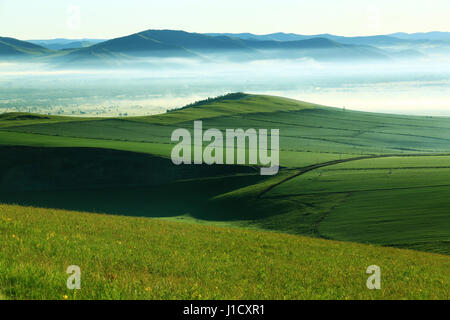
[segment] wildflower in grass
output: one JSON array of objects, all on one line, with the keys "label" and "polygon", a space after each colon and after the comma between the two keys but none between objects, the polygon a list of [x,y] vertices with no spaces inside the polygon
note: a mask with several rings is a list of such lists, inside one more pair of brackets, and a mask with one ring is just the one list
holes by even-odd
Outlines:
[{"label": "wildflower in grass", "polygon": [[69,299],[68,298],[68,295],[64,295],[63,298],[65,300]]}]

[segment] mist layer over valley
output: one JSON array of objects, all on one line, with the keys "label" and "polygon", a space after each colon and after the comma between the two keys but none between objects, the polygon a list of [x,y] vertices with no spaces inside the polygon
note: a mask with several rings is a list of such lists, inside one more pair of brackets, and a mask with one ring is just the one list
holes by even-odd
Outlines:
[{"label": "mist layer over valley", "polygon": [[384,36],[346,38],[327,35],[305,38],[291,36],[285,39],[280,34],[260,38],[241,35],[205,35],[166,30],[162,31],[150,30],[129,36],[105,41],[90,42],[86,47],[54,49],[58,44],[53,41],[48,48],[41,46],[47,42],[32,43],[8,38],[0,38],[0,49],[5,53],[0,56],[0,112],[35,112],[45,114],[96,116],[129,116],[155,114],[205,98],[238,91],[253,93],[278,95],[325,105],[364,111],[427,115],[450,115],[450,40],[413,40]]}]

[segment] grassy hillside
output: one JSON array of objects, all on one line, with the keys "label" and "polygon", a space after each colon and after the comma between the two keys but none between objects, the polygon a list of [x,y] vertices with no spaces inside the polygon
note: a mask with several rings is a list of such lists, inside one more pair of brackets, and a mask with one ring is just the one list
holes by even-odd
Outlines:
[{"label": "grassy hillside", "polygon": [[[336,159],[364,154],[444,153],[450,151],[450,122],[447,118],[431,117],[414,117],[358,112],[318,106],[313,104],[277,97],[248,95],[238,99],[225,99],[208,104],[184,109],[156,116],[146,117],[111,119],[90,119],[89,123],[82,118],[74,118],[68,123],[60,121],[56,123],[39,125],[33,120],[28,121],[26,125],[18,125],[11,121],[0,121],[0,127],[9,126],[0,132],[5,145],[11,143],[42,145],[38,143],[28,142],[37,134],[42,135],[47,145],[53,143],[58,144],[67,137],[67,146],[79,146],[105,143],[110,148],[112,144],[117,144],[117,148],[131,150],[124,145],[135,144],[136,151],[142,151],[147,146],[150,153],[153,145],[157,148],[164,144],[170,143],[170,134],[175,127],[191,128],[194,120],[203,119],[205,128],[210,127],[222,129],[227,128],[279,128],[281,133],[280,144],[282,154],[281,158],[282,165],[291,167],[304,166],[304,153],[311,153],[309,163],[316,163],[329,160],[333,157]],[[165,155],[169,155],[169,147]]]},{"label": "grassy hillside", "polygon": [[[19,113],[0,115],[0,201],[3,214],[10,223],[4,225],[4,244],[11,250],[17,250],[15,235],[22,233],[22,253],[16,256],[0,255],[0,281],[4,281],[2,293],[8,297],[41,297],[60,298],[65,289],[54,287],[65,275],[61,264],[68,263],[74,249],[81,258],[79,263],[92,268],[91,280],[95,288],[70,298],[288,298],[448,298],[448,283],[440,280],[448,268],[450,249],[450,218],[448,214],[450,185],[450,118],[365,113],[326,107],[284,98],[238,93],[195,103],[187,107],[156,116],[125,118],[84,118],[45,116]],[[174,166],[169,158],[173,144],[170,140],[171,132],[177,128],[193,129],[193,120],[203,120],[203,129],[251,128],[280,130],[280,172],[274,177],[260,176],[256,166]],[[388,269],[390,285],[379,294],[367,291],[364,281],[355,285],[352,279],[366,278],[362,264],[382,264]],[[34,269],[33,262],[21,263],[34,254],[39,262],[42,254],[51,257],[53,262],[38,268],[44,279],[17,275],[25,268]],[[61,235],[55,245],[51,240],[46,246],[49,251],[41,251],[42,231]],[[128,268],[122,279],[106,265]],[[62,244],[69,236],[80,246],[63,248]],[[109,216],[59,211],[55,209],[103,213]],[[44,289],[26,293],[24,287],[30,284]],[[187,283],[194,280],[198,286],[193,292]],[[64,240],[62,233],[68,226],[73,226]],[[159,261],[171,252],[177,252],[165,262]],[[412,251],[395,250],[387,246],[418,250]],[[173,259],[185,258],[179,268]],[[302,269],[309,278],[296,277]],[[126,240],[127,248],[119,246],[120,239]],[[49,209],[22,208],[15,204]],[[270,264],[263,263],[262,257],[270,257]],[[366,246],[356,243],[376,244],[381,247]],[[255,267],[249,267],[249,261],[257,261]],[[327,248],[331,252],[329,257],[322,253]],[[138,229],[127,235],[132,225]]]},{"label": "grassy hillside", "polygon": [[[450,290],[450,261],[448,256],[293,236],[282,234],[213,227],[148,219],[112,216],[14,206],[0,205],[0,245],[0,287],[5,299],[371,299],[448,299]],[[365,269],[372,264],[380,265],[382,278],[382,290],[367,290]],[[65,285],[68,275],[64,272],[69,265],[78,265],[81,269],[81,290],[68,290]]]},{"label": "grassy hillside", "polygon": [[[126,118],[80,118],[45,116],[26,114],[8,114],[0,116],[0,144],[6,146],[16,145],[24,148],[4,148],[0,186],[5,192],[0,197],[2,202],[67,209],[139,216],[180,218],[195,221],[205,221],[255,229],[273,230],[318,237],[374,243],[450,254],[448,231],[450,220],[446,211],[446,197],[450,164],[450,118],[416,117],[358,112],[325,107],[284,98],[239,93],[209,100],[157,116]],[[282,167],[278,176],[262,179],[254,168],[246,172],[238,170],[206,170],[199,166],[174,166],[168,158],[173,145],[170,141],[171,132],[179,127],[192,129],[193,121],[202,118],[204,128],[276,128],[280,129],[280,159]],[[160,176],[152,174],[151,160],[146,166],[139,165],[145,158],[141,153],[157,156]],[[179,205],[174,205],[167,197],[176,191]],[[50,147],[66,147],[64,152],[45,151]],[[221,188],[211,187],[215,177],[221,180]],[[92,148],[92,152],[76,151],[75,147]],[[94,159],[109,158],[108,164]],[[122,152],[112,153],[102,149],[114,149]],[[192,172],[188,178],[181,168]],[[410,195],[415,195],[416,201],[407,200]]]},{"label": "grassy hillside", "polygon": [[299,175],[272,189],[263,197],[281,200],[336,196],[339,200],[335,202],[333,208],[323,216],[317,229],[317,234],[326,238],[372,243],[425,250],[450,254],[450,221],[447,208],[450,204],[445,196],[449,191],[450,156],[406,156],[404,157],[389,157],[359,160],[328,166]]}]

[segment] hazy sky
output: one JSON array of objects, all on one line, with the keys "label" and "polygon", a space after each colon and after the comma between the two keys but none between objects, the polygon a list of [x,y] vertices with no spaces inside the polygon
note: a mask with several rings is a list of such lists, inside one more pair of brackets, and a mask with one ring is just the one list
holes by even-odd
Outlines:
[{"label": "hazy sky", "polygon": [[383,34],[401,31],[406,32],[450,31],[450,0],[379,0],[375,1],[357,0],[315,0],[311,1],[293,0],[162,0],[42,0],[0,0],[0,36],[8,36],[23,39],[44,39],[60,37],[73,38],[111,38],[150,29],[180,29],[193,32],[250,32],[260,34],[276,32],[290,32],[304,34],[330,33],[342,35],[360,35]]}]

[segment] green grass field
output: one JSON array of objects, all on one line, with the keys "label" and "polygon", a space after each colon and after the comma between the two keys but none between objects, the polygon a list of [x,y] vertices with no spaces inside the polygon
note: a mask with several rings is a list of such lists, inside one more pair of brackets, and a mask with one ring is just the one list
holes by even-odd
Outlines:
[{"label": "green grass field", "polygon": [[[275,233],[248,231],[241,229],[162,221],[156,219],[136,218],[1,205],[0,210],[1,229],[0,282],[3,294],[9,299],[197,299],[448,299],[450,290],[450,262],[448,256],[350,243],[346,243]],[[373,264],[379,265],[382,273],[382,290],[368,290],[366,286],[366,268]],[[65,272],[68,265],[80,265],[82,278],[81,290],[69,290],[65,287],[68,276]]]},{"label": "green grass field", "polygon": [[[297,298],[350,299],[433,298],[448,299],[448,269],[450,249],[450,217],[448,213],[450,184],[450,118],[406,116],[358,112],[321,106],[278,97],[237,94],[155,116],[127,118],[79,118],[44,116],[17,113],[0,115],[0,197],[2,226],[3,243],[6,250],[0,255],[0,291],[5,298],[60,298],[66,294],[71,298],[246,298],[293,299]],[[193,120],[203,120],[203,128],[280,129],[280,172],[274,177],[261,177],[257,168],[250,166],[174,166],[169,158],[173,145],[170,140],[171,132],[177,128],[193,129]],[[75,255],[79,264],[90,273],[86,281],[92,285],[73,295],[64,292],[64,266]],[[365,288],[365,267],[378,263],[387,273],[383,289],[376,293]],[[43,232],[56,235],[48,243],[42,238]],[[117,245],[116,241],[126,242],[128,247]],[[186,259],[180,266],[175,261],[179,258]],[[117,272],[111,271],[109,265],[119,267]],[[193,283],[197,283],[196,291],[191,291]]]}]

